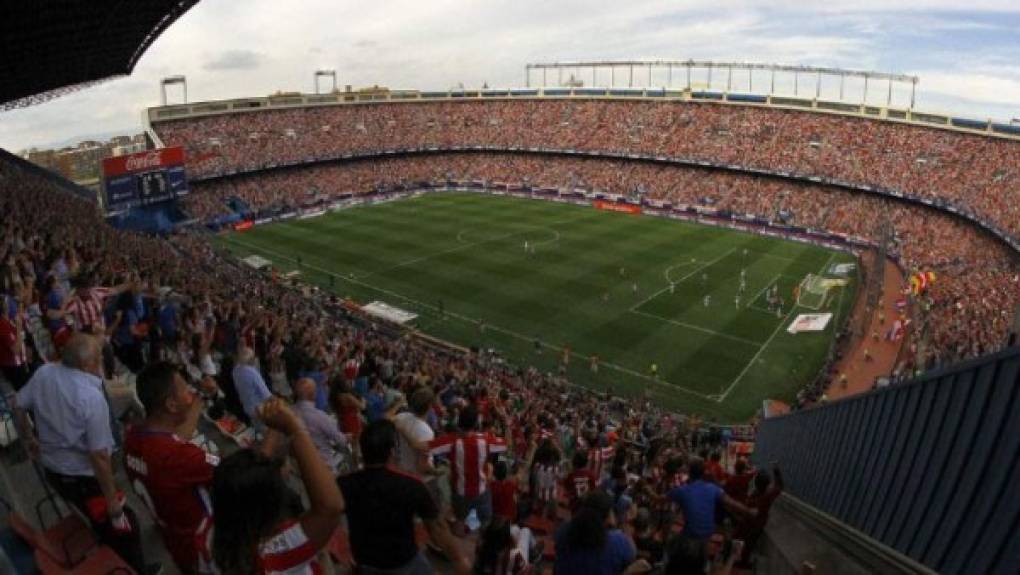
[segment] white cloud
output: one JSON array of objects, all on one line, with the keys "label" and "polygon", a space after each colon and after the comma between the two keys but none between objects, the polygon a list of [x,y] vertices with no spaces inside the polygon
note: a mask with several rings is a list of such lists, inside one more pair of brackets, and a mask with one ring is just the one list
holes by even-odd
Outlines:
[{"label": "white cloud", "polygon": [[260,67],[264,62],[265,56],[257,52],[249,50],[228,50],[206,61],[203,65],[204,70],[220,71],[227,70],[253,70]]},{"label": "white cloud", "polygon": [[159,104],[159,78],[184,73],[191,101],[267,94],[277,90],[311,91],[314,69],[336,68],[339,83],[361,86],[377,84],[400,88],[443,89],[457,84],[503,86],[524,84],[524,63],[551,60],[686,58],[807,64],[921,73],[920,103],[954,107],[978,114],[1020,115],[1010,103],[1020,102],[1017,92],[1017,45],[955,46],[956,34],[996,33],[1020,26],[1019,2],[976,0],[965,4],[939,0],[897,2],[864,0],[807,3],[802,0],[749,1],[601,0],[490,0],[482,3],[463,0],[394,0],[364,3],[306,0],[300,2],[203,0],[164,33],[142,58],[133,75],[49,103],[0,115],[0,145],[11,150],[119,128],[137,129],[142,108]]},{"label": "white cloud", "polygon": [[989,109],[994,108],[1011,115],[1009,117],[1020,117],[1020,74],[1011,77],[995,76],[979,73],[947,73],[935,71],[921,72],[924,89],[923,94],[930,94],[927,98],[933,102],[946,102],[951,99],[958,99],[963,103],[962,107],[973,111],[977,117],[989,117]]}]

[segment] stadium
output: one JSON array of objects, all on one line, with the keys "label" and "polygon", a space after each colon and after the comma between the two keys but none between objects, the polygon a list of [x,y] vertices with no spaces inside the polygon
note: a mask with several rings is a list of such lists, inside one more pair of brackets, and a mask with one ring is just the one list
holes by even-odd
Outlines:
[{"label": "stadium", "polygon": [[[141,110],[146,150],[104,159],[98,194],[4,151],[0,161],[4,317],[0,320],[4,435],[0,566],[15,573],[213,572],[518,573],[1014,573],[1020,570],[1020,504],[1011,489],[1020,467],[1020,126],[914,109],[918,77],[835,68],[695,60],[612,60],[525,64],[525,87],[444,90],[337,89],[335,71],[315,71],[315,92],[188,102],[185,76],[162,79],[162,105]],[[14,13],[5,27],[12,45],[40,47],[11,66],[0,109],[31,106],[131,70],[150,44],[196,2],[151,2],[122,25],[117,41],[94,38],[41,43],[33,35],[97,15],[44,13],[41,32],[26,32],[34,15]],[[168,104],[167,88],[181,85],[185,101]],[[607,542],[585,543],[585,521]],[[319,92],[319,77],[333,78],[332,90]],[[906,86],[910,99],[894,102],[894,90]]]}]

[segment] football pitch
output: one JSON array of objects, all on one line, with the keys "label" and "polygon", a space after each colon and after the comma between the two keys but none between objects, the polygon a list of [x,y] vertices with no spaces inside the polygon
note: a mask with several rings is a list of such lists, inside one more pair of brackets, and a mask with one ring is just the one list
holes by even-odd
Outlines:
[{"label": "football pitch", "polygon": [[[215,240],[239,257],[258,254],[282,271],[298,270],[304,280],[363,304],[378,301],[418,314],[412,325],[428,334],[467,347],[493,348],[513,362],[555,372],[568,354],[567,374],[571,382],[623,395],[646,395],[658,406],[735,423],[749,419],[767,398],[789,401],[820,370],[837,326],[843,324],[854,301],[856,275],[848,286],[829,289],[821,310],[835,315],[824,331],[790,335],[786,330],[797,314],[816,311],[794,305],[794,290],[808,274],[826,275],[833,264],[855,262],[854,256],[806,244],[661,218],[601,211],[590,207],[467,192],[429,193],[383,204],[358,206],[306,220],[294,219],[219,236]],[[771,290],[786,301],[780,313],[768,305]],[[597,373],[591,369],[591,355],[599,356]]]}]

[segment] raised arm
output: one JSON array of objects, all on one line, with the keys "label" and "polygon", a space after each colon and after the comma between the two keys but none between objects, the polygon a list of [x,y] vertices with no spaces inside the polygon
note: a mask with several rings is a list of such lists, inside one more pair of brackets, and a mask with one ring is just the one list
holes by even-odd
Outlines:
[{"label": "raised arm", "polygon": [[187,441],[191,439],[195,433],[201,413],[205,406],[205,402],[199,394],[194,400],[188,411],[185,421],[177,428],[176,432],[177,436]]},{"label": "raised arm", "polygon": [[321,547],[328,543],[339,523],[340,517],[344,509],[344,503],[342,495],[331,471],[322,460],[305,427],[283,400],[274,397],[264,402],[258,409],[260,418],[268,426],[290,436],[292,453],[297,462],[304,486],[309,498],[310,506],[300,519],[303,530],[314,546]]},{"label": "raised arm", "polygon": [[748,518],[753,517],[757,515],[757,510],[746,506],[726,494],[722,494],[721,501],[724,508],[731,513],[735,515],[739,515]]}]

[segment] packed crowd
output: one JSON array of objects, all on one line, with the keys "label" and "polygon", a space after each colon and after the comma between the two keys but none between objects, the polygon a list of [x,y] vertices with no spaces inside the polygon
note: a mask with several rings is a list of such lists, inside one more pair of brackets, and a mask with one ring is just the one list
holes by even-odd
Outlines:
[{"label": "packed crowd", "polygon": [[[218,253],[200,236],[147,237],[107,228],[93,206],[14,166],[0,162],[0,295],[0,357],[5,382],[13,387],[21,435],[58,494],[87,518],[100,539],[140,573],[157,572],[142,548],[138,519],[117,482],[112,450],[122,447],[129,484],[153,515],[172,559],[184,573],[323,572],[330,560],[321,552],[339,537],[340,516],[359,573],[428,573],[433,568],[419,549],[414,519],[421,519],[428,537],[458,573],[526,573],[545,557],[562,573],[643,573],[657,565],[668,573],[703,573],[712,555],[714,573],[726,573],[735,561],[747,561],[783,483],[779,471],[752,470],[741,459],[730,474],[720,464],[721,433],[693,417],[676,417],[648,405],[582,392],[552,374],[507,365],[496,356],[456,353],[370,323],[332,296],[283,285]],[[192,442],[204,413],[215,419],[228,411],[255,430],[254,443],[220,457]],[[132,379],[142,414],[114,418],[108,395],[112,380]],[[457,541],[470,530],[477,541],[473,554]],[[725,550],[711,543],[722,534]],[[287,477],[300,477],[299,491]]]},{"label": "packed crowd", "polygon": [[459,153],[364,161],[291,170],[196,184],[188,205],[200,216],[213,215],[212,206],[225,206],[225,199],[236,195],[257,211],[269,206],[297,209],[307,202],[327,203],[342,194],[421,182],[474,181],[584,190],[629,196],[639,189],[646,197],[670,202],[674,205],[702,206],[738,214],[749,214],[768,220],[875,241],[879,240],[885,218],[894,232],[893,251],[908,272],[934,271],[938,279],[920,299],[920,321],[927,344],[922,368],[930,368],[997,350],[1005,344],[1015,307],[1020,301],[1020,268],[1012,251],[972,225],[938,211],[862,193],[853,193],[832,187],[799,184],[763,177],[629,161],[613,161],[524,154]]},{"label": "packed crowd", "polygon": [[753,168],[784,171],[873,186],[952,205],[992,223],[1015,237],[1020,237],[1020,142],[933,128],[838,115],[724,104],[551,99],[545,100],[424,102],[397,104],[370,104],[263,111],[168,121],[154,125],[165,145],[182,145],[187,149],[189,176],[198,177],[384,150],[449,146],[529,147],[658,155]]}]

